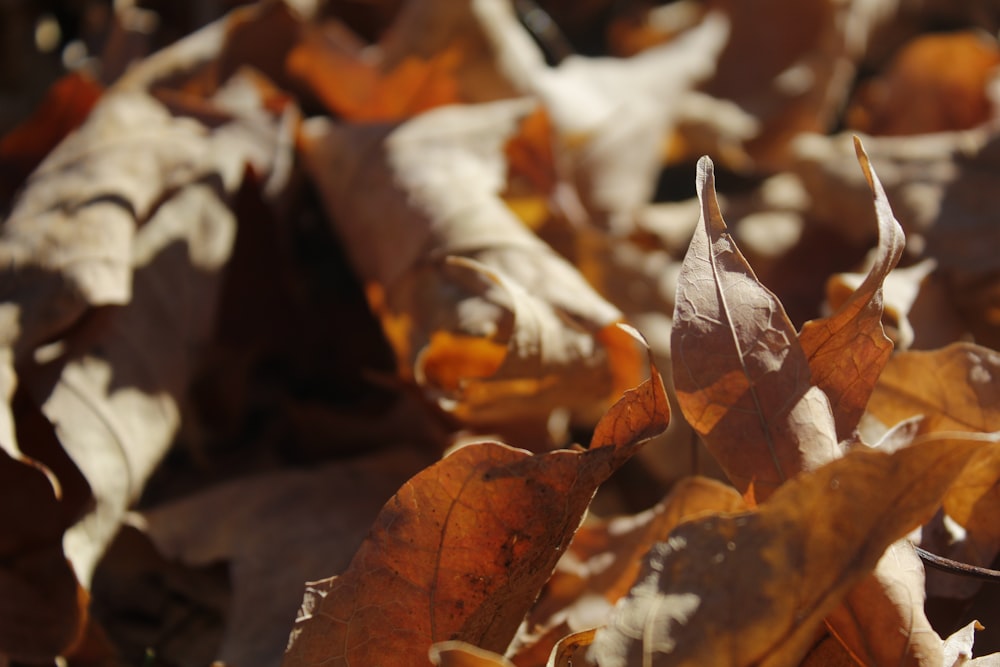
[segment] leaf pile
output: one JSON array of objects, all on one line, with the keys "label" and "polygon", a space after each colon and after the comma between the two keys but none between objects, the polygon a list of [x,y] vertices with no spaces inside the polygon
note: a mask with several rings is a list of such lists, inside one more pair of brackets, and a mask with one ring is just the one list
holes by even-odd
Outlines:
[{"label": "leaf pile", "polygon": [[337,3],[265,0],[255,3],[116,3],[113,11],[88,2],[56,14],[0,7],[0,17],[37,38],[13,42],[0,76],[32,104],[0,104],[0,665],[318,665],[440,666],[905,665],[924,667],[1000,664],[996,591],[978,580],[925,569],[916,549],[984,569],[1000,556],[1000,298],[995,196],[1000,13],[988,3],[681,0],[667,3],[461,0]]}]

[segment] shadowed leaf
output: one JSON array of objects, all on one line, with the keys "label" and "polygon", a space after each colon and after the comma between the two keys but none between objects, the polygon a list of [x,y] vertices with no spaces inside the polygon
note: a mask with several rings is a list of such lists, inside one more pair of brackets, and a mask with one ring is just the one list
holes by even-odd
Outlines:
[{"label": "shadowed leaf", "polygon": [[701,222],[692,240],[680,274],[671,341],[674,383],[683,413],[739,490],[760,501],[801,470],[813,468],[838,456],[838,449],[832,414],[825,394],[811,383],[809,363],[778,298],[761,285],[727,231],[715,192],[713,164],[707,157],[699,162],[697,183],[701,207]]},{"label": "shadowed leaf", "polygon": [[[932,441],[889,454],[856,450],[812,473],[803,473],[776,491],[756,512],[711,517],[684,524],[651,550],[638,584],[616,607],[612,624],[598,632],[589,654],[603,667],[623,667],[627,665],[756,665],[772,667],[797,664],[806,655],[825,616],[874,567],[890,544],[930,517],[950,484],[982,442]],[[911,483],[916,477],[924,481],[919,486]]]},{"label": "shadowed leaf", "polygon": [[426,664],[428,648],[435,642],[458,639],[491,651],[503,651],[574,534],[597,487],[635,451],[640,439],[665,428],[670,413],[660,377],[653,367],[652,378],[625,395],[606,415],[589,450],[557,451],[536,455],[492,441],[466,446],[412,478],[386,505],[344,575],[308,585],[303,607],[293,629],[284,664],[288,666],[365,664],[394,665]]},{"label": "shadowed leaf", "polygon": [[846,439],[856,428],[874,386],[892,351],[893,345],[884,333],[882,325],[883,303],[882,286],[886,278],[898,262],[904,248],[903,231],[893,215],[884,191],[859,140],[855,137],[855,146],[860,164],[874,196],[879,234],[879,244],[875,260],[863,282],[833,316],[805,323],[799,336],[799,341],[809,361],[813,380],[829,397],[835,420],[838,440]]}]

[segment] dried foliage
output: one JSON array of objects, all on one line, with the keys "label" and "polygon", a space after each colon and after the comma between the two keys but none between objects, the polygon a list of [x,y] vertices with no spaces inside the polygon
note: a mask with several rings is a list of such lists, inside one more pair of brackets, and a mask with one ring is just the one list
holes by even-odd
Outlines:
[{"label": "dried foliage", "polygon": [[998,10],[988,2],[676,0],[672,2],[425,0],[353,3],[264,0],[254,3],[11,3],[0,8],[5,45],[0,66],[0,664],[310,666],[566,667],[899,665],[937,667],[1000,664],[998,592],[978,579],[923,567],[928,554],[987,578],[1000,552],[1000,267],[996,255]]}]

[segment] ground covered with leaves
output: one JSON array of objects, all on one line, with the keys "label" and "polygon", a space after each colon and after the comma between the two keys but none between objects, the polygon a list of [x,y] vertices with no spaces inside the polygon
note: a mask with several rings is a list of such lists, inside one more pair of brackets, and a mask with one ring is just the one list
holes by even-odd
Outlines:
[{"label": "ground covered with leaves", "polygon": [[397,0],[216,2],[14,2],[0,10],[0,665],[123,665],[549,667],[854,665],[944,667],[1000,665],[1000,592],[990,571],[1000,552],[1000,98],[996,3],[899,0],[625,0]]}]

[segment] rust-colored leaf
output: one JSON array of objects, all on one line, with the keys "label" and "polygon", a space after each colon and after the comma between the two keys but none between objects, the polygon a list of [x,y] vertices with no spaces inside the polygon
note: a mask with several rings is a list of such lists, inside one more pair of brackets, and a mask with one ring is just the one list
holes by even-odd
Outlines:
[{"label": "rust-colored leaf", "polygon": [[859,663],[877,665],[887,664],[926,667],[941,664],[942,642],[924,613],[924,573],[922,565],[908,540],[900,540],[889,547],[871,574],[855,585],[846,596],[842,604],[827,616],[826,623],[831,632]]},{"label": "rust-colored leaf", "polygon": [[881,75],[867,81],[859,89],[846,115],[850,127],[873,135],[916,135],[971,128],[988,120],[993,113],[988,92],[988,85],[995,68],[1000,62],[1000,52],[995,37],[976,31],[960,31],[952,33],[928,34],[916,37],[902,47]]},{"label": "rust-colored leaf", "polygon": [[866,409],[888,427],[916,415],[924,415],[921,432],[959,431],[990,432],[1000,430],[1000,354],[990,349],[968,343],[955,343],[941,349],[929,351],[909,351],[898,354],[890,360],[880,377]]},{"label": "rust-colored leaf", "polygon": [[[857,450],[811,473],[803,473],[780,488],[755,512],[710,517],[684,524],[651,550],[642,573],[631,593],[616,606],[612,624],[597,633],[590,654],[603,667],[631,665],[796,665],[806,655],[824,618],[856,584],[874,568],[888,546],[932,515],[945,491],[982,443],[934,440],[889,454]],[[918,486],[911,483],[916,477],[924,482]]]},{"label": "rust-colored leaf", "polygon": [[0,198],[9,197],[28,175],[61,140],[84,121],[103,92],[103,87],[90,76],[82,72],[74,72],[66,75],[53,84],[40,104],[31,117],[0,138]]},{"label": "rust-colored leaf", "polygon": [[815,467],[839,455],[832,413],[826,395],[812,383],[808,360],[778,298],[760,283],[728,233],[716,197],[712,162],[704,157],[698,166],[698,190],[701,201],[701,219],[681,269],[671,340],[674,383],[683,413],[739,490],[760,501],[801,470]]},{"label": "rust-colored leaf", "polygon": [[310,88],[329,110],[347,119],[359,121],[398,121],[434,107],[461,101],[455,75],[462,54],[454,48],[447,48],[424,59],[413,56],[407,57],[386,71],[357,54],[338,49],[319,30],[307,28],[304,36],[288,54],[287,66],[289,74]]},{"label": "rust-colored leaf", "polygon": [[883,302],[882,287],[886,278],[898,262],[904,248],[903,230],[894,217],[884,190],[859,139],[855,138],[855,147],[860,164],[874,196],[874,203],[878,222],[879,244],[876,256],[864,281],[833,316],[805,323],[799,336],[799,341],[809,361],[813,382],[823,390],[830,399],[839,441],[847,438],[856,428],[874,386],[892,351],[892,343],[885,335],[882,325]]},{"label": "rust-colored leaf", "polygon": [[415,476],[385,505],[371,532],[344,574],[309,586],[286,653],[284,665],[349,664],[410,665],[425,664],[431,643],[456,639],[502,653],[575,532],[597,486],[634,452],[639,438],[665,426],[669,415],[663,386],[654,368],[652,378],[625,395],[609,412],[599,430],[610,437],[595,439],[588,451],[558,451],[535,455],[493,441],[466,446]]},{"label": "rust-colored leaf", "polygon": [[563,638],[575,632],[605,624],[612,605],[627,593],[636,580],[644,554],[657,542],[664,540],[679,523],[710,513],[733,512],[745,509],[745,503],[736,491],[720,482],[699,477],[691,477],[680,481],[672,491],[652,508],[633,516],[626,516],[604,521],[588,521],[577,533],[527,618],[526,634],[514,641],[512,658],[519,666],[543,663],[557,643],[566,648]]},{"label": "rust-colored leaf", "polygon": [[43,469],[27,459],[17,460],[0,447],[0,488],[4,497],[0,507],[0,606],[0,655],[28,663],[40,663],[65,652],[81,634],[87,617],[87,600],[63,551],[61,535],[72,518]]}]

